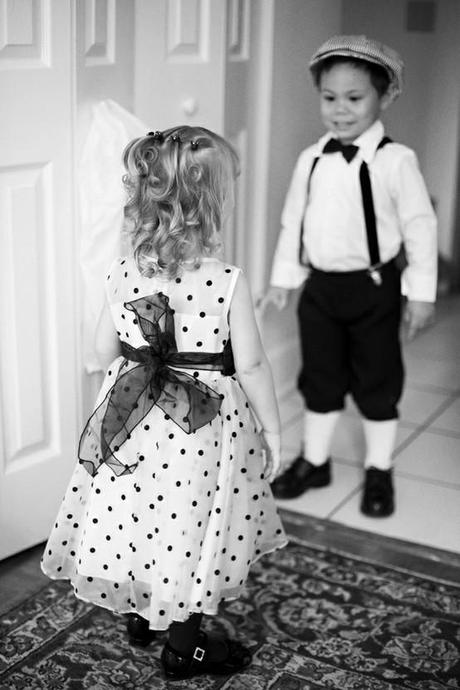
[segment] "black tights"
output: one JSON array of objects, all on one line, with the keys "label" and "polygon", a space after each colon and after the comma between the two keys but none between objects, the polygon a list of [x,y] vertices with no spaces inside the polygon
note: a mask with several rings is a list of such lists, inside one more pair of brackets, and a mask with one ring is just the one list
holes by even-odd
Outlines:
[{"label": "black tights", "polygon": [[197,645],[202,618],[202,613],[192,613],[186,622],[173,622],[168,629],[169,637],[169,643],[173,649],[181,655],[187,656],[192,653]]}]

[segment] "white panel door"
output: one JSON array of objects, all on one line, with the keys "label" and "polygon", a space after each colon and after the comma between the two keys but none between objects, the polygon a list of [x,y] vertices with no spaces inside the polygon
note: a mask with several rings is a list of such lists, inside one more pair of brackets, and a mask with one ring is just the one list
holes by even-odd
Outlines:
[{"label": "white panel door", "polygon": [[2,95],[0,114],[0,316],[0,559],[44,540],[47,536],[75,460],[78,391],[76,371],[75,273],[72,177],[72,148],[71,0],[0,0],[0,15],[2,22],[0,53],[0,91]]},{"label": "white panel door", "polygon": [[[177,124],[204,125],[227,137],[237,149],[241,162],[241,173],[237,186],[235,214],[225,231],[224,243],[226,259],[250,269],[250,274],[258,271],[250,263],[263,260],[260,251],[251,257],[252,244],[247,235],[248,218],[253,216],[253,204],[251,175],[254,171],[254,161],[260,159],[251,125],[259,130],[264,124],[255,120],[254,107],[259,113],[260,91],[260,69],[267,71],[267,65],[261,63],[260,48],[265,39],[265,23],[261,30],[258,24],[265,3],[273,5],[269,0],[148,0],[137,0],[136,35],[136,87],[135,92],[136,114],[154,130]],[[269,111],[261,109],[261,115],[267,119]]]},{"label": "white panel door", "polygon": [[202,125],[223,133],[226,0],[141,0],[137,0],[136,33],[136,115],[153,129],[164,129],[172,125],[185,124]]}]

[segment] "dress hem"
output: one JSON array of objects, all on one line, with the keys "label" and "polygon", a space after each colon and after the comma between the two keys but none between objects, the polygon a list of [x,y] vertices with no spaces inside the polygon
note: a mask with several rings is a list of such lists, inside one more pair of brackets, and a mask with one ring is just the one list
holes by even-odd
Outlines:
[{"label": "dress hem", "polygon": [[[72,587],[74,596],[78,599],[86,603],[103,608],[117,614],[123,615],[130,614],[136,614],[144,618],[146,617],[135,608],[130,607],[126,610],[112,608],[101,602],[96,602],[82,596],[75,591],[75,586],[71,576],[55,577],[47,572],[41,562],[40,566],[43,573],[50,579],[54,581],[64,580],[69,582]],[[167,631],[172,622],[185,622],[192,613],[201,613],[205,615],[213,616],[218,614],[218,607],[214,610],[208,610],[202,607],[200,608],[191,606],[187,611],[187,616],[182,619],[173,618],[163,627],[158,627],[152,628],[149,624],[149,629],[157,631]],[[289,543],[289,538],[272,547],[268,548],[259,554],[252,559],[249,568],[261,558],[266,555],[284,547]],[[231,596],[222,596],[220,601],[233,601],[239,598],[245,585],[241,585],[239,594]]]}]

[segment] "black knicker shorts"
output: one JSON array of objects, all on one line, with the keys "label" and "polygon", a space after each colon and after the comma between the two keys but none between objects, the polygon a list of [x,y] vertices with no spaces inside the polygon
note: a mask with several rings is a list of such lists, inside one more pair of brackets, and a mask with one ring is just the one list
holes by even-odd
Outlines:
[{"label": "black knicker shorts", "polygon": [[343,409],[346,394],[350,393],[362,415],[369,420],[381,421],[398,418],[397,405],[402,393],[404,374],[400,340],[401,300],[399,270],[393,260],[380,269],[382,284],[377,286],[366,271],[334,273],[312,269],[301,294],[298,306],[298,313],[302,354],[302,366],[297,385],[304,398],[307,408],[315,412],[324,413]]}]

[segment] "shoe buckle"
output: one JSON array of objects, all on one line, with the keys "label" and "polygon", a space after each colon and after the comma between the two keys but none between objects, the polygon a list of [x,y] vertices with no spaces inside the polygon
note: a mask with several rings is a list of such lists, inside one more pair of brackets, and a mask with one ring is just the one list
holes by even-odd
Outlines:
[{"label": "shoe buckle", "polygon": [[193,659],[199,662],[202,662],[205,655],[205,651],[203,648],[197,647],[196,647],[194,652],[193,655]]}]

